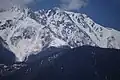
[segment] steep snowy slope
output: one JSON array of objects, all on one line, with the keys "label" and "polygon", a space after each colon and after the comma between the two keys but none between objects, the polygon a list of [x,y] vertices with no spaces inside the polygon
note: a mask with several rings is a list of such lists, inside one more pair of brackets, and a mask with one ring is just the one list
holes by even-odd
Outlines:
[{"label": "steep snowy slope", "polygon": [[34,12],[32,10],[28,9],[21,9],[17,7],[13,7],[8,10],[1,11],[0,14],[0,36],[4,41],[7,45],[6,48],[13,52],[16,56],[17,61],[22,61],[27,57],[32,54],[36,54],[41,51],[46,49],[52,46],[56,47],[67,46],[72,47],[70,48],[82,46],[83,45],[98,46],[104,48],[113,48],[120,49],[120,32],[113,29],[109,29],[101,26],[97,24],[86,15],[85,14],[70,12],[61,10],[58,8],[54,8],[50,10],[41,10]]}]

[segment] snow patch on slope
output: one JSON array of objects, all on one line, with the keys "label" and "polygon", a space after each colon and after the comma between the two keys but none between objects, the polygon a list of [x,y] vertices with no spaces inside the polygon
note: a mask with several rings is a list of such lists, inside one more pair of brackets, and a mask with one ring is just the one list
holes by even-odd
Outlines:
[{"label": "snow patch on slope", "polygon": [[65,46],[69,45],[64,41],[57,38],[53,38],[55,39],[51,42],[49,47],[53,47],[51,46],[57,47],[63,46],[67,45]]}]

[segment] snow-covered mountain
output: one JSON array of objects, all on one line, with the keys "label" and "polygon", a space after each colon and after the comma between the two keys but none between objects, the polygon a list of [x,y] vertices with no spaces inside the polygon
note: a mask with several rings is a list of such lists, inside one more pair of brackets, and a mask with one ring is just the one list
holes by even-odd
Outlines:
[{"label": "snow-covered mountain", "polygon": [[77,13],[66,11],[64,11],[58,8],[54,8],[50,10],[41,10],[34,12],[28,8],[22,9],[18,7],[13,7],[8,10],[0,10],[0,36],[3,40],[3,45],[8,49],[14,53],[17,59],[17,61],[22,61],[27,57],[32,54],[36,54],[50,47],[57,47],[68,46],[72,48],[81,46],[85,45],[96,46],[104,48],[111,48],[120,49],[120,32],[116,30],[109,28],[104,27],[96,23],[86,15],[85,14]]}]

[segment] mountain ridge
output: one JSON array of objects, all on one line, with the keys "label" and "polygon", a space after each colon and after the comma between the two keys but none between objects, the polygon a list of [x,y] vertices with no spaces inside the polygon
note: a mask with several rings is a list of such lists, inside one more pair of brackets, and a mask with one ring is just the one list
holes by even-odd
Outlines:
[{"label": "mountain ridge", "polygon": [[[35,58],[37,57],[41,57],[40,53],[39,55],[33,58],[32,62],[28,63],[16,63],[8,66],[3,64],[1,65],[0,66],[0,72],[1,80],[40,80],[38,79],[47,80],[76,80],[74,79],[79,80],[105,80],[106,78],[112,80],[120,80],[120,74],[119,70],[120,64],[120,50],[115,49],[111,49],[107,48],[107,49],[97,47],[85,46],[81,46],[83,47],[79,47],[71,49],[61,50],[59,52],[59,48],[58,50],[54,52],[53,48],[50,50],[53,51],[52,56],[50,51],[50,55],[45,56],[41,58]],[[45,53],[47,53],[46,51]]]}]

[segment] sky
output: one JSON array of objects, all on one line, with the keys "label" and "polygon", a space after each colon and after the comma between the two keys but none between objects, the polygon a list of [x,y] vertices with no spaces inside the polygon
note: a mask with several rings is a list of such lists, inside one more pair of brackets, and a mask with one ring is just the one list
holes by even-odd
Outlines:
[{"label": "sky", "polygon": [[22,6],[26,7],[26,6],[32,9],[33,10],[46,9],[50,9],[54,7],[60,7],[60,8],[65,10],[74,11],[80,13],[84,13],[86,14],[93,20],[97,23],[105,27],[109,27],[114,28],[118,30],[120,30],[120,21],[119,23],[120,19],[120,0],[0,0],[1,1],[0,4],[0,8],[7,8],[9,7],[13,4],[21,5]]}]

